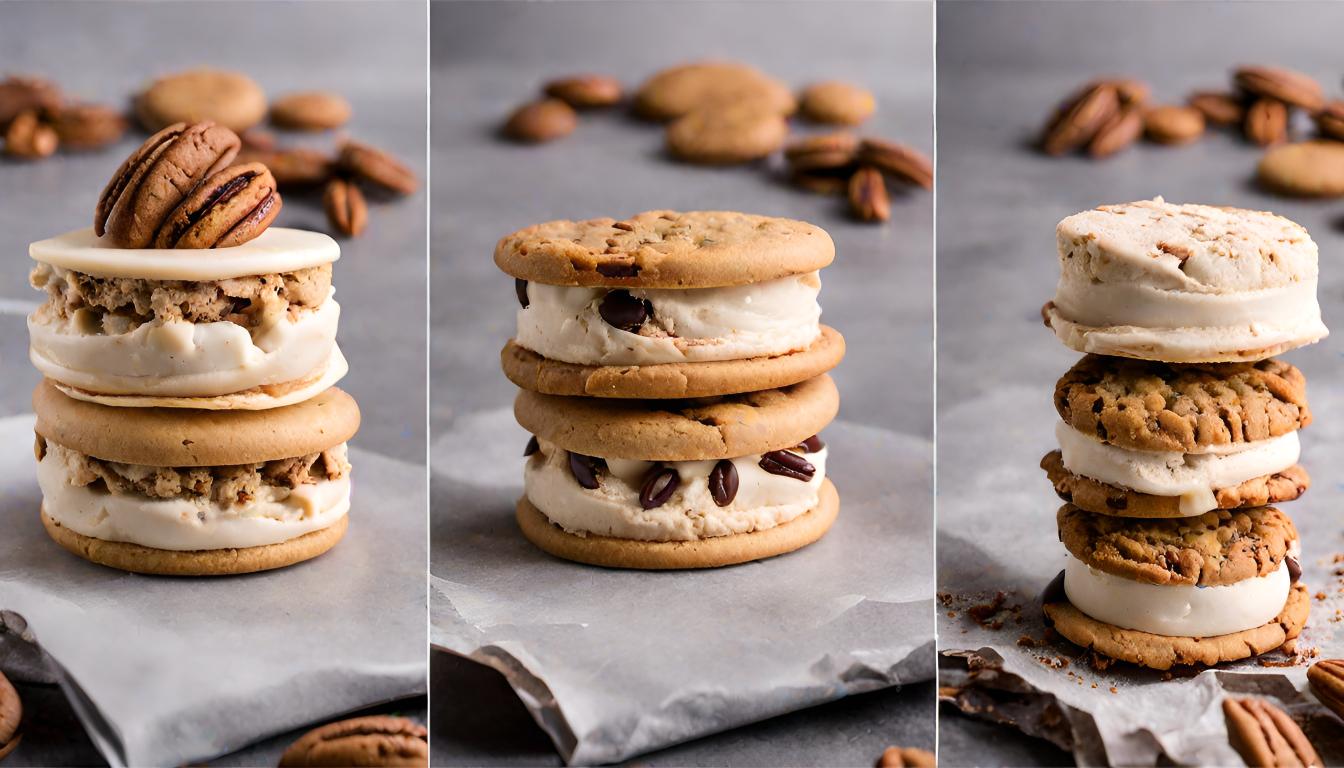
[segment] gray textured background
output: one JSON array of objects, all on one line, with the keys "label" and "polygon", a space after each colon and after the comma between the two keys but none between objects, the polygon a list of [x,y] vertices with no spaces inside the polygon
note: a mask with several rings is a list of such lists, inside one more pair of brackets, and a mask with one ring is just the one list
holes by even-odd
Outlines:
[{"label": "gray textured background", "polygon": [[[1055,380],[1079,358],[1040,324],[1039,307],[1052,296],[1058,274],[1053,227],[1064,216],[1097,205],[1162,195],[1172,202],[1198,202],[1273,210],[1306,226],[1320,246],[1322,275],[1319,293],[1327,325],[1340,322],[1344,272],[1337,263],[1344,240],[1344,202],[1286,200],[1265,194],[1252,183],[1259,150],[1220,130],[1191,146],[1176,148],[1143,145],[1101,164],[1082,158],[1051,159],[1028,147],[1054,103],[1093,75],[1124,74],[1148,79],[1158,103],[1180,103],[1193,89],[1230,87],[1230,70],[1240,64],[1260,63],[1295,68],[1319,78],[1329,94],[1338,97],[1344,66],[1333,31],[1344,25],[1344,5],[1325,3],[1011,3],[947,2],[938,7],[938,218],[938,408],[940,416],[1004,386],[1025,386],[1049,399]],[[965,720],[944,707],[940,733],[943,764],[1026,764],[1068,761],[1070,756],[997,728]],[[939,430],[939,486],[949,488],[1000,458],[984,455],[976,433]],[[984,544],[958,525],[958,509],[949,504],[938,506],[940,575],[975,560]],[[1312,389],[1338,386],[1342,366],[1338,342],[1334,338],[1286,356],[1307,375]],[[1039,482],[1039,512],[1022,521],[1021,536],[1055,537],[1052,514],[1059,504],[1042,472]],[[1053,443],[1053,424],[1046,422],[1020,451],[1020,461],[1033,464]],[[1309,450],[1303,453],[1318,485],[1337,483],[1329,467],[1312,464]],[[1310,493],[1290,514],[1332,514],[1328,509],[1314,510]],[[950,620],[943,626],[941,646],[955,645],[956,628]],[[1318,422],[1344,417],[1317,409]],[[958,584],[943,581],[940,591],[956,592]],[[1319,547],[1340,547],[1339,537]]]},{"label": "gray textured background", "polygon": [[[763,168],[708,169],[674,164],[663,157],[661,130],[617,111],[582,115],[575,134],[547,146],[521,147],[497,141],[494,130],[515,106],[533,97],[547,78],[586,70],[614,74],[633,87],[655,70],[704,55],[743,59],[797,86],[828,77],[853,80],[875,90],[880,110],[864,129],[932,151],[932,5],[927,3],[788,2],[784,3],[527,3],[441,2],[432,4],[433,287],[431,429],[439,435],[465,414],[511,403],[514,390],[498,369],[498,349],[512,333],[516,303],[509,278],[494,268],[491,256],[496,239],[523,226],[551,219],[626,215],[653,208],[726,208],[806,219],[829,230],[837,245],[836,263],[823,272],[823,319],[846,334],[849,355],[835,374],[842,396],[841,418],[931,437],[931,289],[932,195],[920,192],[896,197],[892,222],[880,227],[850,222],[840,200],[792,190]],[[933,744],[932,685],[860,697],[643,757],[637,762],[659,764],[869,764],[887,743]],[[445,763],[552,764],[558,759],[497,676],[449,656],[435,657],[434,668],[436,761]],[[452,509],[435,509],[433,525],[451,535]]]},{"label": "gray textured background", "polygon": [[[33,73],[57,80],[72,98],[121,105],[150,77],[200,65],[240,69],[258,80],[271,97],[295,89],[327,88],[344,94],[355,107],[348,134],[394,152],[421,175],[425,176],[426,62],[424,2],[0,3],[0,73]],[[339,340],[352,368],[341,384],[361,403],[364,419],[357,445],[395,458],[422,464],[425,453],[425,193],[375,206],[365,236],[344,241],[334,280],[343,312]],[[27,243],[90,224],[96,196],[121,161],[145,136],[133,130],[119,145],[95,153],[59,155],[41,162],[19,163],[0,158],[0,416],[28,411],[29,394],[39,378],[27,363],[24,317],[41,295],[28,286]],[[85,740],[69,737],[70,717],[58,692],[36,688],[23,692],[29,704],[30,735],[11,763],[87,764],[99,759]],[[327,231],[319,205],[288,194],[277,225]],[[229,758],[239,764],[273,763],[287,741],[277,738],[260,748]],[[297,142],[331,147],[332,136],[300,137]],[[422,699],[398,706],[423,718],[426,703]],[[409,594],[411,605],[423,605],[423,595]],[[420,552],[419,541],[407,551]]]}]

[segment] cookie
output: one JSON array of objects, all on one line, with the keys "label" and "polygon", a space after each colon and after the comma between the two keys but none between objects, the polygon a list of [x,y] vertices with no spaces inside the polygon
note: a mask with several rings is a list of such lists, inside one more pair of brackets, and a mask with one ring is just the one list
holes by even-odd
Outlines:
[{"label": "cookie", "polygon": [[602,286],[683,289],[741,285],[812,272],[829,265],[834,257],[834,245],[828,234],[819,227],[797,220],[721,211],[680,212],[663,210],[644,212],[623,220],[600,218],[581,221],[553,221],[524,228],[499,240],[494,252],[496,266],[518,279],[562,286]]},{"label": "cookie", "polygon": [[1251,361],[1317,341],[1329,333],[1321,321],[1317,297],[1317,246],[1302,226],[1266,212],[1188,204],[1177,205],[1158,199],[1102,207],[1065,218],[1056,229],[1061,274],[1055,297],[1043,310],[1044,319],[1063,343],[1080,352],[1180,363]]},{"label": "cookie", "polygon": [[330,130],[344,125],[350,118],[352,110],[348,101],[338,94],[327,91],[303,91],[283,95],[270,106],[270,119],[276,126],[292,130],[313,131]]},{"label": "cookie", "polygon": [[1268,440],[1297,430],[1312,423],[1305,391],[1305,377],[1294,366],[1276,359],[1212,365],[1178,365],[1087,355],[1056,383],[1054,404],[1063,421],[1076,430],[1113,445],[1136,450],[1192,453],[1211,448]]},{"label": "cookie", "polygon": [[753,102],[738,102],[701,107],[673,120],[666,128],[666,145],[673,156],[683,161],[706,165],[728,165],[744,163],[764,158],[782,148],[788,134],[788,124],[784,117]]},{"label": "cookie", "polygon": [[200,122],[189,125],[182,123],[172,124],[152,136],[120,166],[100,195],[94,218],[94,232],[100,236],[107,235],[113,244],[123,248],[145,248],[151,245],[164,223],[182,201],[204,181],[230,164],[240,147],[238,136],[227,128],[210,122]]},{"label": "cookie", "polygon": [[583,365],[550,360],[511,341],[501,351],[501,363],[506,376],[518,387],[548,395],[654,399],[703,397],[783,387],[820,376],[838,365],[845,352],[844,338],[832,328],[823,325],[817,341],[803,350],[778,356],[696,363],[668,363],[645,365]]},{"label": "cookie", "polygon": [[309,766],[427,766],[429,761],[427,728],[407,718],[378,715],[354,718],[327,724],[309,731],[288,747],[281,757],[279,764],[282,768],[297,768]]},{"label": "cookie", "polygon": [[120,111],[107,106],[86,104],[63,106],[51,116],[51,124],[59,139],[61,147],[66,150],[84,151],[98,149],[119,141],[128,127],[128,121]]},{"label": "cookie", "polygon": [[1057,514],[1060,539],[1072,557],[1098,571],[1145,584],[1211,587],[1233,584],[1272,573],[1280,567],[1298,536],[1292,521],[1275,507],[1214,511],[1195,517],[1175,519],[1135,519],[1093,514],[1066,503]]},{"label": "cookie", "polygon": [[568,450],[592,456],[663,461],[705,460],[768,452],[792,447],[821,431],[834,417],[838,409],[838,392],[829,376],[824,375],[801,383],[777,389],[685,401],[605,400],[563,397],[521,391],[515,401],[515,416],[525,429]]},{"label": "cookie", "polygon": [[164,550],[128,543],[103,540],[82,535],[53,520],[44,509],[41,515],[43,525],[53,540],[70,553],[97,564],[132,573],[167,576],[219,576],[252,573],[285,567],[318,557],[333,548],[346,533],[349,518],[342,516],[329,526],[280,543],[250,547],[191,551]]},{"label": "cookie", "polygon": [[178,122],[212,121],[239,133],[262,122],[267,110],[266,98],[260,86],[248,77],[237,72],[203,68],[162,77],[148,85],[135,100],[136,113],[145,129],[153,132]]},{"label": "cookie", "polygon": [[199,249],[236,247],[256,238],[270,226],[282,208],[282,200],[277,190],[277,183],[264,164],[233,165],[216,173],[205,180],[173,210],[160,226],[153,247]]},{"label": "cookie", "polygon": [[1298,636],[1305,625],[1310,609],[1310,600],[1305,586],[1297,584],[1291,588],[1288,600],[1281,613],[1274,620],[1253,629],[1211,637],[1175,637],[1121,628],[1090,618],[1064,599],[1045,602],[1044,609],[1048,624],[1062,636],[1077,645],[1110,658],[1157,670],[1167,670],[1177,666],[1210,666],[1243,659],[1272,651]]},{"label": "cookie", "polygon": [[1273,191],[1286,195],[1308,197],[1336,197],[1344,195],[1344,145],[1336,141],[1308,141],[1281,145],[1268,150],[1262,157],[1257,167],[1257,177],[1261,184]]},{"label": "cookie", "polygon": [[[1154,495],[1103,482],[1071,472],[1064,465],[1061,452],[1057,450],[1049,452],[1040,463],[1060,498],[1088,512],[1134,518],[1171,518],[1186,517],[1180,497]],[[1304,468],[1295,464],[1285,470],[1251,479],[1234,486],[1214,489],[1214,498],[1218,509],[1240,509],[1295,500],[1310,487],[1310,479]]]},{"label": "cookie", "polygon": [[580,536],[567,532],[551,522],[524,496],[517,505],[516,520],[525,537],[540,549],[559,558],[601,567],[660,570],[721,567],[754,561],[792,552],[819,540],[834,523],[839,509],[839,497],[830,481],[824,480],[817,507],[786,523],[760,531],[689,541],[640,541],[593,535]]},{"label": "cookie", "polygon": [[871,92],[850,83],[839,81],[826,81],[810,85],[804,89],[799,100],[801,113],[813,122],[847,125],[857,125],[870,117],[876,109],[876,102]]},{"label": "cookie", "polygon": [[633,106],[636,114],[648,120],[665,121],[680,117],[704,106],[748,102],[759,106],[761,110],[781,116],[791,115],[798,106],[787,86],[746,65],[730,62],[708,61],[688,64],[663,70],[655,74],[635,92]]}]

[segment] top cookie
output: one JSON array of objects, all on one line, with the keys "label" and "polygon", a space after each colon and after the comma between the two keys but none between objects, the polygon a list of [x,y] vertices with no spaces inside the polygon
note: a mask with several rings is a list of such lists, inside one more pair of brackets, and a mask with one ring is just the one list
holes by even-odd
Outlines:
[{"label": "top cookie", "polygon": [[644,83],[635,94],[633,106],[637,114],[649,120],[665,121],[682,116],[698,108],[726,103],[756,102],[764,110],[787,116],[796,111],[797,103],[788,87],[753,68],[739,63],[709,61],[687,64],[660,71]]},{"label": "top cookie", "polygon": [[1195,517],[1167,519],[1130,519],[1090,513],[1066,503],[1057,514],[1060,539],[1073,557],[1102,572],[1128,579],[1158,585],[1219,586],[1267,575],[1279,567],[1298,535],[1290,519],[1273,506],[1241,510],[1217,510]]},{"label": "top cookie", "polygon": [[33,406],[37,416],[35,432],[58,445],[107,461],[159,467],[225,466],[264,462],[321,452],[351,439],[358,429],[361,415],[353,398],[335,386],[302,403],[269,410],[253,411],[214,411],[168,408],[126,408],[107,406],[68,397],[45,379],[33,392]]},{"label": "top cookie", "polygon": [[1119,447],[1137,450],[1198,453],[1210,448],[1269,439],[1294,431],[1311,423],[1303,374],[1290,364],[1274,359],[1251,363],[1177,365],[1090,355],[1083,358],[1057,382],[1054,401],[1061,418],[1075,429]]},{"label": "top cookie", "polygon": [[623,220],[605,218],[576,221],[560,220],[531,226],[500,239],[495,250],[495,263],[505,272],[519,279],[554,285],[659,288],[707,288],[754,283],[815,271],[832,263],[835,245],[823,229],[802,221],[723,211],[648,211]]},{"label": "top cookie", "polygon": [[545,395],[525,390],[519,392],[514,409],[518,422],[531,433],[571,451],[591,456],[659,461],[691,461],[744,456],[789,448],[820,432],[836,415],[839,402],[837,389],[829,376],[824,375],[792,386],[729,396],[679,401],[603,400]]}]

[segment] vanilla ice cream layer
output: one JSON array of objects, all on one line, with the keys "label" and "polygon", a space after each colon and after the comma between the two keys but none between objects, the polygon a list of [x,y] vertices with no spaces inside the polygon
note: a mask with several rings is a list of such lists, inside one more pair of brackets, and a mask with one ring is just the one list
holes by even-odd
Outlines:
[{"label": "vanilla ice cream layer", "polygon": [[1202,453],[1163,452],[1132,450],[1103,443],[1061,422],[1056,423],[1056,432],[1064,465],[1071,473],[1142,493],[1166,497],[1180,497],[1180,511],[1187,516],[1199,515],[1217,508],[1215,490],[1237,486],[1246,481],[1280,472],[1295,465],[1300,455],[1300,442],[1296,431],[1272,439],[1219,447],[1213,451]]},{"label": "vanilla ice cream layer", "polygon": [[1291,577],[1286,560],[1270,574],[1220,586],[1156,585],[1125,579],[1093,568],[1069,555],[1066,560],[1064,587],[1069,602],[1080,611],[1096,620],[1124,628],[1168,636],[1189,637],[1211,637],[1253,629],[1274,620],[1285,606],[1291,589]]},{"label": "vanilla ice cream layer", "polygon": [[39,262],[99,277],[116,277],[163,280],[212,281],[248,276],[291,272],[337,261],[340,255],[337,243],[329,236],[316,232],[276,227],[270,227],[255,239],[236,247],[213,249],[127,249],[115,247],[108,238],[98,238],[90,227],[31,244],[29,250],[31,258]]},{"label": "vanilla ice cream layer", "polygon": [[698,289],[629,289],[629,294],[648,301],[653,310],[638,334],[605,323],[598,309],[610,289],[545,285],[533,282],[527,285],[528,307],[518,311],[516,343],[549,359],[585,365],[633,365],[742,359],[785,354],[807,348],[820,336],[819,278],[816,272],[747,285]]},{"label": "vanilla ice cream layer", "polygon": [[253,330],[230,322],[151,321],[132,328],[124,318],[81,308],[63,319],[45,305],[28,317],[31,361],[43,374],[59,382],[97,393],[196,397],[224,395],[263,386],[302,380],[325,368],[334,355],[340,307],[331,297],[315,308],[275,313]]},{"label": "vanilla ice cream layer", "polygon": [[717,506],[709,489],[709,476],[718,460],[660,463],[677,471],[681,483],[666,503],[652,509],[642,509],[639,498],[645,474],[659,463],[607,458],[608,471],[600,473],[600,487],[589,491],[578,484],[569,467],[567,452],[543,441],[540,450],[528,459],[525,468],[525,489],[528,500],[552,522],[575,535],[595,534],[625,539],[653,541],[689,541],[769,529],[788,522],[816,507],[825,473],[826,449],[803,455],[817,470],[808,482],[769,473],[759,467],[760,455],[731,458],[739,477],[739,490],[726,507]]},{"label": "vanilla ice cream layer", "polygon": [[252,547],[281,543],[334,524],[350,510],[350,476],[303,485],[293,489],[266,485],[254,500],[225,507],[215,502],[185,498],[157,499],[137,494],[115,494],[89,486],[74,485],[57,451],[49,451],[38,463],[37,475],[46,514],[62,526],[80,534],[105,541],[123,542],[160,549],[186,551]]}]

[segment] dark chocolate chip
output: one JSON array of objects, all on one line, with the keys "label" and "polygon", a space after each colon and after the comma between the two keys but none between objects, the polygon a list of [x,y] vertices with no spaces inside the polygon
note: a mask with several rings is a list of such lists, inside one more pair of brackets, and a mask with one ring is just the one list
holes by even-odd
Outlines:
[{"label": "dark chocolate chip", "polygon": [[599,487],[598,473],[606,469],[606,463],[604,459],[586,456],[571,452],[568,455],[571,472],[581,487],[592,490]]},{"label": "dark chocolate chip", "polygon": [[813,435],[800,443],[799,447],[805,453],[814,453],[821,450],[825,445],[818,435]]},{"label": "dark chocolate chip", "polygon": [[529,298],[527,292],[528,281],[516,277],[515,282],[515,290],[519,302],[524,309],[528,308],[529,304]]},{"label": "dark chocolate chip", "polygon": [[638,265],[632,262],[605,262],[597,265],[596,271],[603,276],[616,278],[623,277],[636,277],[639,273],[639,269]]},{"label": "dark chocolate chip", "polygon": [[717,462],[709,476],[708,483],[712,498],[718,506],[725,507],[733,501],[738,491],[739,485],[739,478],[738,473],[732,461],[728,459],[724,459]]},{"label": "dark chocolate chip", "polygon": [[815,474],[816,470],[814,466],[800,455],[787,451],[780,450],[767,453],[763,455],[759,463],[760,467],[769,473],[793,478],[805,482],[810,481]]},{"label": "dark chocolate chip", "polygon": [[1286,559],[1287,566],[1290,577],[1290,583],[1294,584],[1298,582],[1302,573],[1301,567],[1296,557],[1288,556]]},{"label": "dark chocolate chip", "polygon": [[524,457],[528,457],[536,454],[539,450],[539,443],[537,438],[535,435],[530,437],[525,449]]},{"label": "dark chocolate chip", "polygon": [[638,331],[652,312],[651,302],[637,298],[625,290],[612,290],[604,297],[599,307],[599,313],[605,322],[614,327],[633,333]]},{"label": "dark chocolate chip", "polygon": [[648,472],[644,479],[639,497],[642,508],[647,509],[653,509],[665,504],[679,487],[680,479],[678,472],[673,468],[657,465]]},{"label": "dark chocolate chip", "polygon": [[1062,569],[1057,576],[1047,585],[1042,594],[1042,603],[1045,604],[1065,602],[1066,597],[1064,586],[1065,573]]}]

